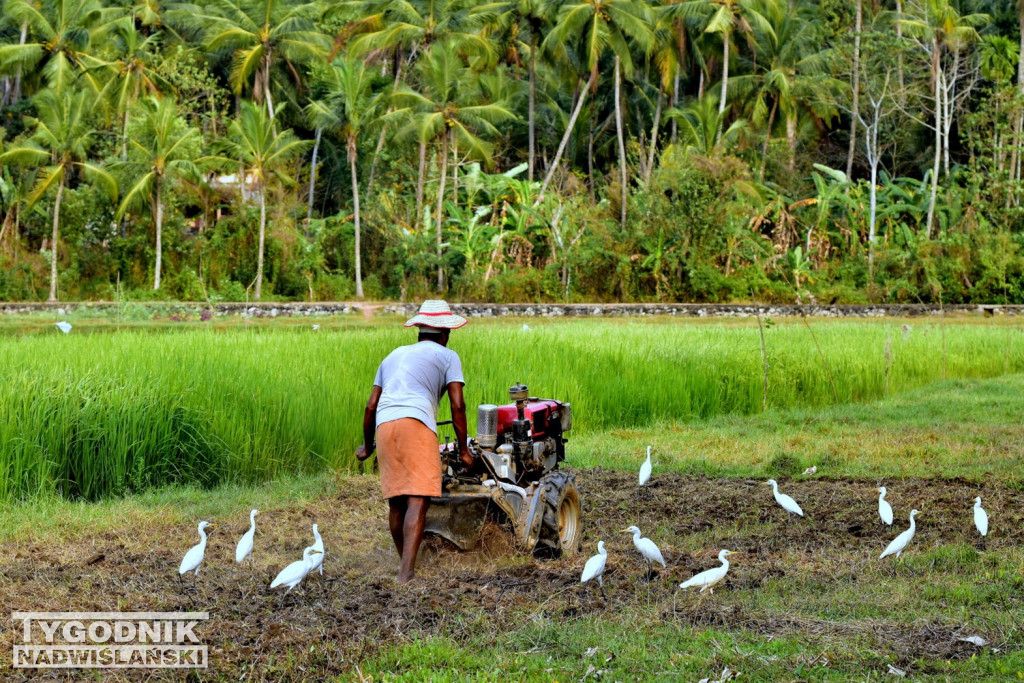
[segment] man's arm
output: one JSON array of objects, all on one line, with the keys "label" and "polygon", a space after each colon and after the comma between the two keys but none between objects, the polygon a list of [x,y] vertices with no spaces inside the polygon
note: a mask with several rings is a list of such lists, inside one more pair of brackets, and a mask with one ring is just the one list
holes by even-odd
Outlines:
[{"label": "man's arm", "polygon": [[[376,425],[376,413],[379,401],[382,391],[381,387],[374,385],[364,412],[363,427],[364,444],[357,449],[356,454],[357,459],[361,461],[365,460],[373,454],[375,445],[374,440]],[[465,433],[465,417],[463,411],[463,433]]]},{"label": "man's arm", "polygon": [[460,451],[460,458],[467,467],[472,467],[475,461],[468,447],[466,409],[463,393],[463,384],[459,382],[450,382],[447,387],[451,408],[452,420],[456,438]]}]

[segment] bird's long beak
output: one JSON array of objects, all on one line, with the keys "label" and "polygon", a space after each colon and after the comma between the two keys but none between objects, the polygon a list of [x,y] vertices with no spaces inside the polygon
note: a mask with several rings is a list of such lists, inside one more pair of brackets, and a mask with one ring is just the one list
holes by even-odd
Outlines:
[{"label": "bird's long beak", "polygon": [[619,529],[619,533],[627,533],[629,532],[629,528]]},{"label": "bird's long beak", "polygon": [[760,485],[771,485],[767,482],[760,482]]},{"label": "bird's long beak", "polygon": [[208,529],[213,528],[215,528],[219,526],[217,523],[208,523],[207,526]]}]

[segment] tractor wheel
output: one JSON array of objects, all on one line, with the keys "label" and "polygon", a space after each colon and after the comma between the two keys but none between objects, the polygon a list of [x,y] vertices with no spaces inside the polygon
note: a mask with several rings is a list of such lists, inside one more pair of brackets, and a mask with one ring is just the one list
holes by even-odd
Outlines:
[{"label": "tractor wheel", "polygon": [[581,512],[580,497],[572,476],[558,471],[547,474],[541,478],[538,495],[542,496],[541,502],[543,517],[536,551],[553,556],[566,555],[575,555],[579,549],[581,534]]}]

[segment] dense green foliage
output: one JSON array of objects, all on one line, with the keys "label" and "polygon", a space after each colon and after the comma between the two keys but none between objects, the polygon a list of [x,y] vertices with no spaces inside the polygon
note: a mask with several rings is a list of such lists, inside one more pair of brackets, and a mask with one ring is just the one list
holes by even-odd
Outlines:
[{"label": "dense green foliage", "polygon": [[0,15],[0,299],[178,298],[190,300],[396,298],[415,298],[438,292],[455,298],[501,300],[782,300],[1024,302],[1024,182],[1024,54],[1020,49],[1024,3],[1001,0],[378,0],[214,0],[202,3],[107,0],[2,0]]},{"label": "dense green foliage", "polygon": [[[353,465],[353,451],[361,436],[361,416],[375,367],[394,346],[409,340],[409,330],[375,327],[334,331],[282,330],[89,333],[78,327],[73,335],[8,337],[0,346],[3,375],[0,390],[0,500],[49,491],[92,499],[176,481],[209,485],[227,481],[258,481],[290,473]],[[535,394],[572,402],[575,435],[725,414],[755,413],[765,406],[760,345],[757,325],[576,322],[536,325],[527,330],[504,324],[476,325],[460,331],[452,343],[465,362],[467,403],[506,402],[509,385],[525,380]],[[890,323],[832,323],[811,328],[798,324],[771,325],[766,331],[768,407],[819,406],[871,399],[948,377],[987,377],[1024,370],[1024,344],[1010,327],[970,324],[917,326],[904,329]],[[470,410],[470,428],[474,430],[475,410]]]}]

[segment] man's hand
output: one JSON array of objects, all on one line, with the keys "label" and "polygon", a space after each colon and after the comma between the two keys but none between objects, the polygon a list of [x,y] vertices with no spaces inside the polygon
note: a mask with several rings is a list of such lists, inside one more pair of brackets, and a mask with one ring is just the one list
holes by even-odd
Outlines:
[{"label": "man's hand", "polygon": [[460,453],[460,460],[463,464],[467,471],[472,470],[476,463],[475,457],[471,454],[464,451]]},{"label": "man's hand", "polygon": [[359,446],[356,451],[356,456],[359,461],[364,461],[370,457],[373,453],[375,449],[375,444],[371,444],[369,448],[364,445]]}]

